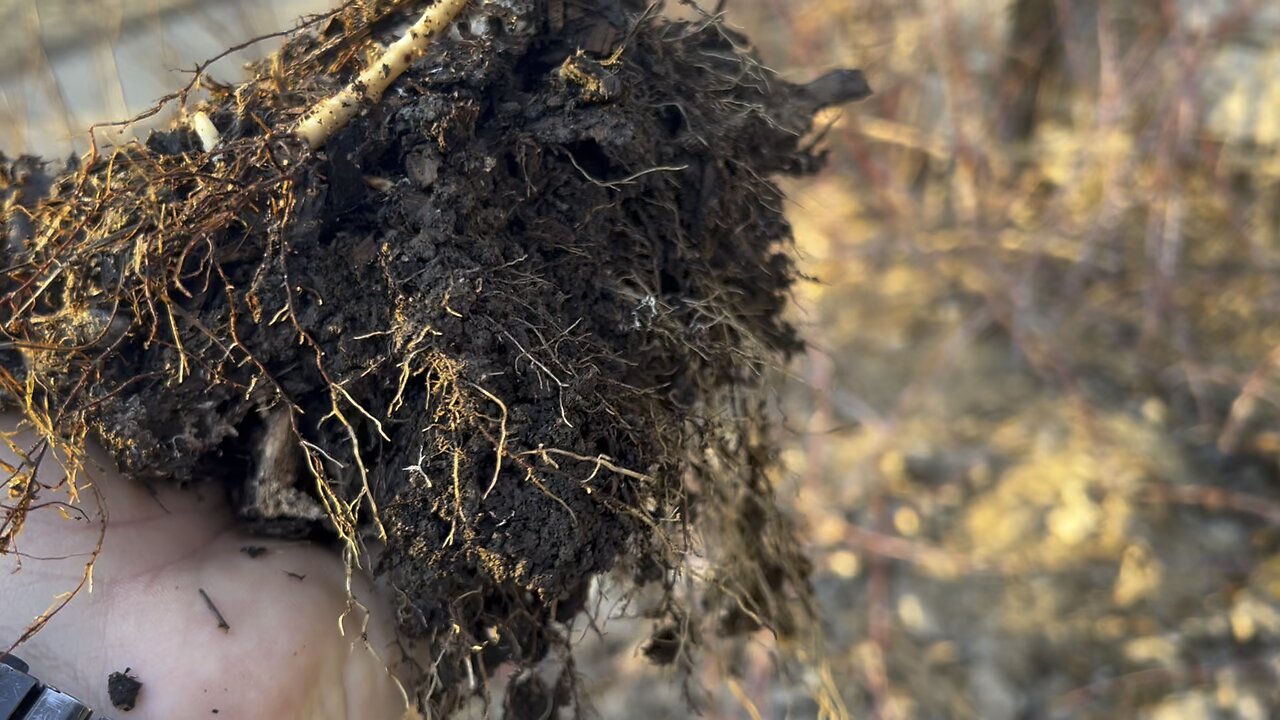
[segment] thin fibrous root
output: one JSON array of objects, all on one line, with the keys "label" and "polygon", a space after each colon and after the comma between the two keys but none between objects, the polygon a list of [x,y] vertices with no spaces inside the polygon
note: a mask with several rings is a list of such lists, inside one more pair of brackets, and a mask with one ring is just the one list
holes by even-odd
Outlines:
[{"label": "thin fibrous root", "polygon": [[356,114],[364,102],[376,103],[394,80],[404,73],[411,63],[425,51],[431,40],[455,18],[470,0],[437,0],[408,31],[385,51],[380,58],[363,71],[355,80],[338,93],[317,104],[296,125],[295,134],[304,139],[312,150],[320,148],[332,134],[346,125]]}]

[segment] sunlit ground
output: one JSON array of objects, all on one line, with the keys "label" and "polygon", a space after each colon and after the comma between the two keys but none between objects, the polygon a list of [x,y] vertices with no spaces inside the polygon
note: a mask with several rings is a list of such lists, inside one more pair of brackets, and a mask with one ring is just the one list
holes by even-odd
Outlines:
[{"label": "sunlit ground", "polygon": [[[1280,320],[1280,5],[1242,0],[979,1],[731,0],[726,12],[758,41],[766,62],[794,80],[807,80],[834,64],[865,67],[878,94],[868,102],[827,117],[831,167],[819,178],[789,183],[793,221],[809,281],[797,292],[795,316],[812,348],[780,381],[779,413],[787,429],[778,489],[806,529],[830,643],[830,679],[853,717],[1006,719],[1029,717],[1267,718],[1280,701],[1280,477]],[[823,678],[801,671],[779,680],[767,637],[726,664],[707,663],[704,717],[810,717],[816,710],[805,694]],[[622,660],[587,652],[585,665],[603,717],[686,716],[681,691],[634,652],[637,642],[619,623],[605,641]]]},{"label": "sunlit ground", "polygon": [[839,676],[852,714],[865,717],[1269,717],[1275,707],[1280,588],[1276,363],[1280,361],[1280,153],[1280,87],[1280,6],[1239,2],[956,2],[859,2],[738,3],[738,22],[756,30],[771,63],[801,75],[831,62],[862,64],[879,92],[869,103],[831,119],[832,170],[815,181],[792,184],[793,218],[812,282],[796,300],[812,348],[783,401],[793,434],[781,487],[809,528]]}]

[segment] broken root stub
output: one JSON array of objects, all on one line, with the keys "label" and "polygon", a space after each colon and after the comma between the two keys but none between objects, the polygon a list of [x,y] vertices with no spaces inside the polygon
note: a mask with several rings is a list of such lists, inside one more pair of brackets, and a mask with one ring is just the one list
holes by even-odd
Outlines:
[{"label": "broken root stub", "polygon": [[385,541],[377,571],[398,591],[400,627],[406,639],[430,642],[441,659],[416,688],[431,710],[449,710],[484,687],[486,674],[502,661],[528,667],[570,641],[563,623],[588,606],[588,583],[601,574],[627,567],[632,587],[655,585],[667,591],[651,612],[667,646],[704,616],[726,630],[765,627],[790,636],[809,618],[805,564],[765,476],[772,463],[760,375],[799,346],[782,314],[794,277],[782,197],[770,175],[815,171],[822,159],[803,149],[817,108],[866,95],[862,74],[844,70],[806,88],[787,84],[757,62],[740,36],[709,16],[693,22],[668,21],[634,0],[547,4],[526,0],[475,0],[396,82],[314,152],[289,132],[302,114],[358,77],[375,41],[390,42],[422,13],[421,5],[372,1],[349,4],[323,22],[299,31],[243,86],[216,90],[201,110],[218,132],[212,151],[185,125],[91,159],[57,176],[41,204],[10,202],[4,216],[13,233],[4,281],[5,331],[20,352],[0,376],[9,399],[71,439],[88,429],[130,474],[158,480],[225,482],[244,521],[263,534],[336,538],[354,549]]}]

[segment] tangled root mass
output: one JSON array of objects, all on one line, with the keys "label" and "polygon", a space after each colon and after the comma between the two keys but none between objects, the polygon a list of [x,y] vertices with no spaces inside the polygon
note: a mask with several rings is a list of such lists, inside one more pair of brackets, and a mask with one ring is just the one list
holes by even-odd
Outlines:
[{"label": "tangled root mass", "polygon": [[621,567],[635,586],[664,586],[651,657],[673,662],[692,607],[673,598],[690,552],[709,557],[720,629],[791,629],[805,594],[804,563],[771,498],[760,373],[799,346],[782,313],[794,276],[782,195],[769,176],[813,172],[822,159],[805,145],[816,109],[863,95],[861,74],[841,70],[805,87],[787,84],[757,62],[743,38],[712,17],[674,22],[631,0],[566,3],[513,0],[478,1],[386,95],[315,153],[281,130],[358,73],[374,42],[390,39],[414,14],[404,2],[355,2],[301,29],[241,87],[210,85],[205,111],[222,138],[210,152],[186,126],[95,156],[39,187],[40,171],[30,160],[4,162],[0,180],[11,238],[3,281],[9,354],[4,357],[4,393],[65,440],[93,436],[133,476],[186,483],[214,478],[228,486],[240,517],[260,533],[339,538],[353,549],[384,545],[375,568],[398,590],[400,630],[444,650],[422,697],[437,709],[452,707],[471,689],[456,681],[509,661],[528,666],[569,641],[563,625],[582,609],[592,577]]}]

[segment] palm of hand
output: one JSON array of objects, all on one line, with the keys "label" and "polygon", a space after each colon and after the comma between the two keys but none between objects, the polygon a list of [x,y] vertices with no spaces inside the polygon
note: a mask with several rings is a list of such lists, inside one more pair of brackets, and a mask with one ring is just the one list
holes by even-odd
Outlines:
[{"label": "palm of hand", "polygon": [[[17,651],[41,680],[75,696],[104,716],[120,716],[108,700],[107,676],[128,667],[144,685],[129,716],[146,720],[201,717],[341,720],[359,718],[398,720],[414,716],[387,665],[403,658],[391,628],[385,601],[361,577],[352,578],[352,594],[373,613],[348,605],[345,574],[340,558],[311,544],[255,540],[236,530],[221,498],[168,488],[154,495],[112,472],[98,468],[86,474],[102,498],[110,521],[92,575],[92,591],[83,590]],[[59,594],[75,588],[100,537],[99,522],[64,516],[51,507],[32,512],[11,553],[0,556],[0,646],[8,647]],[[267,549],[255,558],[243,550],[248,545]],[[96,513],[95,502],[85,499],[84,510],[92,518]],[[46,483],[59,470],[42,468]]]}]

